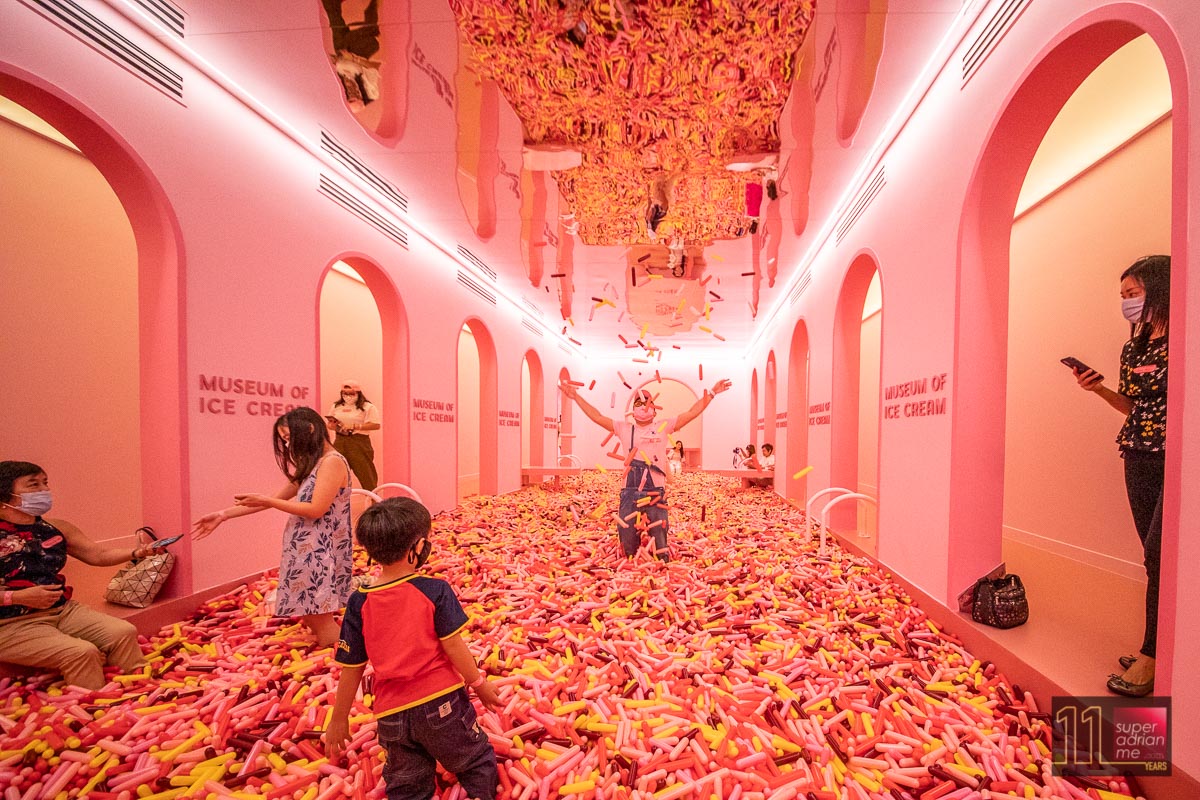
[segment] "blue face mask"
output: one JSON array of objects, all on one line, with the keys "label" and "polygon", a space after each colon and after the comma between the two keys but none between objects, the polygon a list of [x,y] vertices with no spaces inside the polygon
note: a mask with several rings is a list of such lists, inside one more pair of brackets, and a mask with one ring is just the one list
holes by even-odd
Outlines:
[{"label": "blue face mask", "polygon": [[22,499],[20,504],[16,506],[6,503],[4,505],[35,517],[39,517],[50,511],[52,507],[52,493],[48,490],[23,493],[16,495]]},{"label": "blue face mask", "polygon": [[1141,321],[1144,306],[1145,296],[1141,296],[1122,299],[1121,305],[1123,317],[1131,323],[1135,324]]}]

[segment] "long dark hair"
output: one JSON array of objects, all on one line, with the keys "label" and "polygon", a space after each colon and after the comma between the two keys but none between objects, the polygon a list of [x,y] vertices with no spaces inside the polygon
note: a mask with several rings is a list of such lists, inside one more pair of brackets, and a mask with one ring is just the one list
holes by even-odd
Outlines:
[{"label": "long dark hair", "polygon": [[1143,310],[1140,320],[1131,324],[1131,338],[1138,350],[1145,351],[1149,344],[1150,338],[1155,329],[1160,329],[1166,338],[1170,315],[1170,255],[1153,255],[1140,258],[1122,273],[1121,280],[1132,278],[1142,285],[1145,295]]},{"label": "long dark hair", "polygon": [[[366,404],[370,402],[360,390],[356,390],[358,397],[355,405],[357,409],[362,410]],[[345,405],[345,402],[339,392],[339,399],[333,404],[336,406]]]},{"label": "long dark hair", "polygon": [[[325,444],[329,442],[326,420],[313,409],[308,407],[299,407],[279,417],[273,427],[273,443],[277,464],[290,481],[299,484],[309,476],[324,453]],[[287,427],[290,439],[286,442],[278,431],[281,426]]]}]

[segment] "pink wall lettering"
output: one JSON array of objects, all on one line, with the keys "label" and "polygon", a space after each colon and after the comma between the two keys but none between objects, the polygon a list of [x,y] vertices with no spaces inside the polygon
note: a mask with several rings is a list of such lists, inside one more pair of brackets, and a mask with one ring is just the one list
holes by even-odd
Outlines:
[{"label": "pink wall lettering", "polygon": [[[883,419],[890,420],[912,417],[937,416],[946,414],[947,399],[943,396],[885,404],[883,408]],[[946,386],[948,373],[942,372],[926,378],[920,378],[887,386],[884,390],[884,400],[892,400],[944,392]]]},{"label": "pink wall lettering", "polygon": [[413,421],[430,422],[455,422],[454,403],[418,398],[413,398],[412,403],[413,408],[412,417]]},{"label": "pink wall lettering", "polygon": [[815,404],[809,406],[809,425],[829,425],[831,421],[830,408],[831,410],[831,400],[826,402]]},{"label": "pink wall lettering", "polygon": [[[202,395],[198,398],[200,413],[214,415],[235,415],[243,413],[252,416],[265,416],[276,417],[308,403],[311,391],[309,387],[297,384],[293,385],[250,378],[200,374],[197,383]],[[268,398],[242,400],[227,395],[238,395],[249,398]]]}]

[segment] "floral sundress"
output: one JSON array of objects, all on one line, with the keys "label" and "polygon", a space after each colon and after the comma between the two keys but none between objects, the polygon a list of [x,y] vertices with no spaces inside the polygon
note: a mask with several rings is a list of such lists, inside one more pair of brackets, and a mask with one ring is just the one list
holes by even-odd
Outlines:
[{"label": "floral sundress", "polygon": [[[331,453],[324,457],[300,486],[296,499],[302,502],[311,501],[319,469],[326,460],[338,460],[347,477],[326,513],[315,520],[290,515],[284,535],[275,611],[278,616],[299,616],[334,612],[343,607],[352,590],[352,558],[353,548],[350,506],[351,490],[349,465],[341,454]],[[337,468],[331,463],[324,468]]]}]

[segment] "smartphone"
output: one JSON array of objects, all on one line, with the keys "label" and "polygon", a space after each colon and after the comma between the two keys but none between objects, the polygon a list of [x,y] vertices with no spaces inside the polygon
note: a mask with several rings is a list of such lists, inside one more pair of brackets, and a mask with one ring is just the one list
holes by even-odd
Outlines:
[{"label": "smartphone", "polygon": [[[1061,363],[1071,368],[1080,374],[1093,369],[1077,358],[1069,356],[1060,359]],[[1097,372],[1097,376],[1099,380],[1103,380],[1103,375]]]},{"label": "smartphone", "polygon": [[179,534],[168,538],[156,540],[150,543],[150,546],[159,549],[165,548],[181,539],[183,535]]}]

